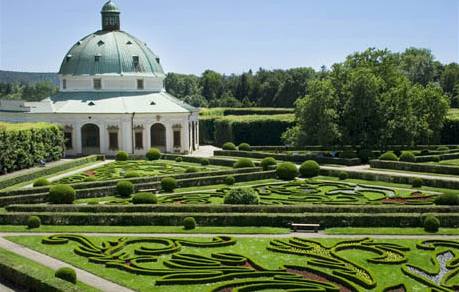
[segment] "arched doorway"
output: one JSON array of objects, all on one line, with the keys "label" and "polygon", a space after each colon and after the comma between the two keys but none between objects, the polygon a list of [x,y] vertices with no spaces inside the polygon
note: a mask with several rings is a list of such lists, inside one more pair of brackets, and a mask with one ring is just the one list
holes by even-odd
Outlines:
[{"label": "arched doorway", "polygon": [[82,154],[87,155],[100,153],[100,135],[99,128],[97,125],[93,124],[86,124],[81,128],[82,150]]},{"label": "arched doorway", "polygon": [[150,134],[151,140],[151,147],[154,147],[159,149],[159,150],[164,152],[166,149],[166,130],[165,126],[159,123],[155,123],[151,128]]}]

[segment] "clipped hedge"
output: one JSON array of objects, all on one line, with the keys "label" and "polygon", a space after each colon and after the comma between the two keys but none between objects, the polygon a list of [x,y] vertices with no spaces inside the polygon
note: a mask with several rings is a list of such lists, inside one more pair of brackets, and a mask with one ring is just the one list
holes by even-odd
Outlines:
[{"label": "clipped hedge", "polygon": [[29,172],[20,174],[3,179],[2,180],[0,176],[0,189],[3,189],[13,185],[36,179],[41,177],[50,175],[59,172],[72,168],[85,164],[99,160],[103,160],[105,158],[102,156],[92,155],[77,159],[54,166],[48,167],[47,165],[43,168],[36,170],[32,170]]},{"label": "clipped hedge", "polygon": [[[184,217],[194,217],[198,225],[203,226],[261,226],[286,227],[290,222],[320,224],[322,228],[337,227],[418,227],[421,223],[422,213],[381,213],[377,214],[357,213],[280,213],[276,214],[266,213],[156,213],[97,213],[93,214],[85,213],[45,213],[37,213],[45,225],[101,225],[140,226],[156,225],[161,226],[177,226],[182,224]],[[7,225],[24,225],[29,213],[2,213],[0,217],[0,224]],[[442,227],[448,227],[452,228],[459,227],[459,213],[433,213],[442,223]]]},{"label": "clipped hedge", "polygon": [[420,172],[433,173],[455,175],[459,175],[459,166],[454,166],[430,164],[423,164],[408,162],[403,162],[374,160],[370,160],[370,167],[373,168],[388,169],[408,171],[415,172]]},{"label": "clipped hedge", "polygon": [[222,150],[218,150],[214,151],[214,155],[219,156],[244,157],[259,159],[262,159],[268,157],[272,157],[277,160],[288,161],[296,163],[301,163],[307,160],[314,160],[321,164],[335,164],[351,166],[362,164],[360,158],[341,158],[321,156],[314,154],[284,154],[264,152],[252,151],[249,152],[245,151],[236,151]]},{"label": "clipped hedge", "polygon": [[6,171],[9,172],[32,167],[38,164],[40,160],[49,161],[54,161],[60,159],[64,153],[64,135],[62,129],[57,125],[46,123],[29,123],[11,124],[2,122],[0,125],[0,172]]},{"label": "clipped hedge", "polygon": [[[245,142],[251,145],[282,145],[281,134],[294,124],[294,114],[276,114],[274,115],[251,115],[239,116],[235,115],[214,117],[204,117],[200,119],[200,142],[203,144],[211,142],[220,146],[227,141],[232,141],[237,144]],[[270,129],[269,135],[266,135],[266,129]]]}]

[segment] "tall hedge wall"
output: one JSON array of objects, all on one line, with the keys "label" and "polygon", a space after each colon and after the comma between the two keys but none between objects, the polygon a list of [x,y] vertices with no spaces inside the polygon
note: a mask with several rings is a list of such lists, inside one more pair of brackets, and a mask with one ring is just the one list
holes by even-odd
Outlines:
[{"label": "tall hedge wall", "polygon": [[56,125],[45,123],[24,123],[18,124],[0,123],[0,172],[9,172],[31,167],[35,165],[41,160],[52,161],[60,159],[64,152],[64,137],[62,129]]},{"label": "tall hedge wall", "polygon": [[459,144],[459,120],[455,119],[447,119],[441,133],[441,143],[448,144]]},{"label": "tall hedge wall", "polygon": [[[233,142],[237,144],[244,142],[254,145],[282,145],[281,136],[286,129],[292,126],[294,122],[294,114],[279,114],[277,115],[252,115],[236,116],[204,117],[200,119],[200,143],[205,144],[211,143],[220,146],[229,141]],[[267,129],[269,129],[269,133],[267,135]]]}]

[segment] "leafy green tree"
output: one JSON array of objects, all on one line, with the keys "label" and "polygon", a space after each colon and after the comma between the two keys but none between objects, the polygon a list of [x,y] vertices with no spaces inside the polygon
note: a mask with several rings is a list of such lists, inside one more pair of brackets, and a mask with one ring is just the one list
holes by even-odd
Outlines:
[{"label": "leafy green tree", "polygon": [[405,50],[400,56],[401,68],[406,76],[408,77],[411,82],[420,84],[425,86],[430,82],[434,81],[435,73],[435,65],[434,58],[430,50],[421,48],[414,48],[412,47]]},{"label": "leafy green tree", "polygon": [[223,76],[220,74],[214,71],[208,70],[206,70],[202,75],[200,82],[200,84],[202,88],[202,95],[209,101],[216,99],[221,97],[224,91],[224,89]]},{"label": "leafy green tree", "polygon": [[313,80],[309,82],[309,94],[302,98],[296,101],[296,111],[297,125],[286,132],[283,137],[285,141],[292,144],[299,145],[330,145],[336,142],[340,136],[337,123],[337,114],[336,110],[338,101],[336,97],[336,92],[330,80]]}]

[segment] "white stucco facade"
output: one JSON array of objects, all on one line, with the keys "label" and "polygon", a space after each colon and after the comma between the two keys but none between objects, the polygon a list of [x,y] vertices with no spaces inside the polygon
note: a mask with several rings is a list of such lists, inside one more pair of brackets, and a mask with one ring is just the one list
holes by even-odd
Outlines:
[{"label": "white stucco facade", "polygon": [[99,153],[113,156],[120,149],[132,154],[143,155],[152,147],[159,148],[162,152],[179,153],[191,153],[199,147],[199,117],[197,109],[177,99],[166,92],[163,85],[165,76],[158,57],[142,42],[131,35],[120,30],[119,16],[121,12],[112,1],[108,1],[102,9],[102,29],[83,38],[75,43],[65,56],[59,71],[60,87],[59,93],[40,102],[32,102],[0,100],[0,121],[13,122],[48,122],[62,125],[66,138],[66,155],[81,155]]}]

